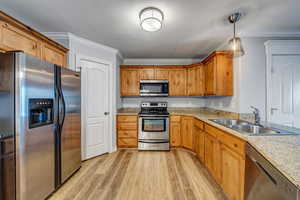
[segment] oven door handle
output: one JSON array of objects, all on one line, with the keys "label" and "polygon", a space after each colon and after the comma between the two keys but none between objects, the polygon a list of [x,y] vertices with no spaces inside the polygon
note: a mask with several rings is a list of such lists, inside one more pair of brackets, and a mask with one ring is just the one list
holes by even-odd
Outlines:
[{"label": "oven door handle", "polygon": [[159,117],[157,116],[158,117],[154,116],[150,116],[152,117],[140,115],[139,117],[143,119],[152,120],[167,119],[169,119],[169,116],[164,116],[160,115]]}]

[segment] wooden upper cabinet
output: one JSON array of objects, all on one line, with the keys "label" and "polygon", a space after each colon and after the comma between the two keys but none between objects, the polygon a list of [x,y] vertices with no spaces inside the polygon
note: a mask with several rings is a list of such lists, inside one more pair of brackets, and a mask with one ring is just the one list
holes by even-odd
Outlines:
[{"label": "wooden upper cabinet", "polygon": [[233,94],[233,58],[231,52],[227,51],[216,51],[206,58],[203,62],[203,63],[205,67],[205,95],[218,96],[232,96]]},{"label": "wooden upper cabinet", "polygon": [[[164,66],[127,66],[121,69],[121,71],[127,67],[131,67],[138,72],[138,80],[169,80],[169,96],[233,96],[233,60],[231,52],[227,51],[216,51],[211,54],[200,63],[190,65],[186,66],[170,66],[172,65]],[[127,93],[124,89],[121,95],[123,96],[138,96],[138,93],[135,88],[139,88],[139,82],[136,82],[136,87],[129,87],[134,90]],[[121,89],[129,86],[122,86],[121,84]],[[136,79],[132,79],[132,83],[136,81]],[[122,85],[124,82],[121,82]]]},{"label": "wooden upper cabinet", "polygon": [[121,87],[120,85],[121,91],[121,96],[139,96],[139,89],[140,91],[139,85],[140,77],[139,79],[140,71],[137,69],[123,69],[125,68],[121,69],[120,76],[121,82],[120,80]]},{"label": "wooden upper cabinet", "polygon": [[139,69],[139,79],[142,80],[154,80],[155,78],[155,71],[154,67],[141,67],[141,69]]},{"label": "wooden upper cabinet", "polygon": [[183,117],[181,117],[181,134],[182,146],[188,149],[193,150],[194,150],[194,145],[193,124],[193,117],[185,116]]},{"label": "wooden upper cabinet", "polygon": [[204,66],[201,64],[199,64],[195,66],[187,69],[187,95],[190,96],[203,96],[205,91],[204,72]]},{"label": "wooden upper cabinet", "polygon": [[35,37],[5,22],[0,22],[1,28],[0,38],[1,36],[0,48],[4,50],[5,51],[16,50],[20,50],[25,52],[32,56],[34,56],[38,58],[41,58],[41,50],[40,45],[41,47],[41,41]]},{"label": "wooden upper cabinet", "polygon": [[62,66],[66,66],[66,56],[64,52],[54,47],[53,46],[46,43],[43,43],[42,48],[42,59],[57,65]]},{"label": "wooden upper cabinet", "polygon": [[169,80],[169,69],[157,68],[155,70],[155,79],[158,80]]},{"label": "wooden upper cabinet", "polygon": [[61,66],[66,66],[67,62],[67,57],[68,49],[59,44],[36,31],[19,21],[11,17],[0,11],[0,52],[13,51],[22,51],[29,55],[36,57]]},{"label": "wooden upper cabinet", "polygon": [[186,96],[186,84],[187,70],[184,68],[180,68],[182,69],[173,69],[169,71],[169,96]]}]

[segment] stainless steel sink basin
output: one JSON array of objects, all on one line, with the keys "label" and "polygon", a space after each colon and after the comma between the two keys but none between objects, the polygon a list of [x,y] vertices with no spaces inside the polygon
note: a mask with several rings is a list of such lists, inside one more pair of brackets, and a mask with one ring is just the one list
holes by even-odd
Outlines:
[{"label": "stainless steel sink basin", "polygon": [[235,130],[239,131],[243,133],[247,133],[251,135],[299,135],[296,133],[294,133],[277,129],[272,127],[263,127],[265,126],[253,124],[242,120],[238,120],[220,119],[211,119],[211,121],[232,129]]}]

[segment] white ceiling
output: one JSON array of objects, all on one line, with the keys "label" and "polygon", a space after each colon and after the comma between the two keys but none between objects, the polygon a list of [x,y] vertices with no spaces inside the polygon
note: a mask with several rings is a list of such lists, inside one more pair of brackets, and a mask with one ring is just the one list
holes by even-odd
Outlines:
[{"label": "white ceiling", "polygon": [[[207,54],[226,41],[232,35],[232,26],[227,22],[226,17],[234,11],[239,10],[243,12],[245,16],[242,18],[237,27],[239,32],[252,35],[259,33],[300,33],[300,0],[187,0],[0,0],[1,9],[11,15],[21,20],[42,32],[70,32],[82,37],[92,40],[119,50],[125,58],[197,58]],[[165,18],[162,31],[151,33],[142,31],[139,25],[138,15],[141,9],[148,6],[153,6],[159,8],[164,12]]]}]

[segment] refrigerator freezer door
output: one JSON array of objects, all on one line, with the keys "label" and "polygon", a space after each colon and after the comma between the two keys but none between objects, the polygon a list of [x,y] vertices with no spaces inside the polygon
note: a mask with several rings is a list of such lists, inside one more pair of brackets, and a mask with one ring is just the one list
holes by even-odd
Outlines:
[{"label": "refrigerator freezer door", "polygon": [[[44,199],[54,191],[55,169],[55,163],[54,127],[55,129],[54,123],[50,123],[35,127],[29,128],[30,116],[29,107],[30,99],[50,99],[54,100],[54,65],[47,63],[23,53],[16,53],[15,55],[16,67],[16,97],[16,154],[17,180],[17,200],[37,200]],[[31,116],[37,119],[43,120],[44,116],[41,113],[40,116]]]},{"label": "refrigerator freezer door", "polygon": [[0,110],[0,173],[0,200],[15,200],[15,148],[14,137],[15,139],[14,120],[15,116],[14,115],[14,57],[13,53],[5,54],[0,53]]},{"label": "refrigerator freezer door", "polygon": [[61,89],[64,102],[60,103],[59,107],[64,106],[66,107],[58,110],[65,113],[58,115],[64,120],[60,119],[58,120],[63,123],[61,127],[61,179],[62,183],[66,181],[76,170],[80,168],[81,164],[81,89],[80,74],[65,68],[60,68],[61,74]]}]

